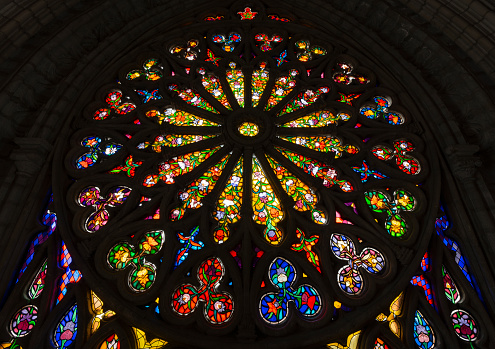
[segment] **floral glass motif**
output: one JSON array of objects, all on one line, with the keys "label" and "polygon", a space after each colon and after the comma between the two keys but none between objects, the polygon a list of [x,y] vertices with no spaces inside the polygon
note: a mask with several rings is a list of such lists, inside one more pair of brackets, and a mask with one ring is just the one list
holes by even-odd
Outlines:
[{"label": "floral glass motif", "polygon": [[301,168],[307,173],[315,177],[322,179],[324,187],[331,187],[336,184],[342,191],[346,192],[350,192],[354,189],[352,185],[349,181],[345,180],[339,180],[337,177],[337,171],[333,168],[309,158],[290,151],[280,147],[275,148],[281,153],[288,159]]},{"label": "floral glass motif", "polygon": [[327,222],[326,214],[315,207],[318,202],[318,198],[315,192],[299,179],[288,171],[271,157],[268,157],[268,161],[271,167],[274,171],[284,190],[294,201],[294,208],[298,211],[310,211],[314,222],[320,224],[326,224]]},{"label": "floral glass motif", "polygon": [[378,190],[365,192],[365,199],[367,204],[374,212],[383,213],[387,213],[387,218],[385,222],[385,230],[392,236],[402,238],[407,232],[407,224],[404,218],[400,214],[401,211],[413,211],[416,206],[416,200],[409,192],[399,189],[394,192],[393,197],[393,202],[390,198],[387,193]]},{"label": "floral glass motif", "polygon": [[[451,314],[451,319],[456,335],[460,338],[465,341],[471,342],[476,340],[478,336],[478,329],[475,321],[471,315],[466,311],[460,309],[456,309]],[[473,348],[472,343],[471,346]]]},{"label": "floral glass motif", "polygon": [[[202,80],[202,84],[206,91],[208,92],[223,105],[227,110],[233,110],[229,102],[221,85],[218,77],[212,74],[204,74]],[[200,69],[200,73],[202,72]]]},{"label": "floral glass motif", "polygon": [[274,34],[270,36],[264,33],[260,33],[255,36],[255,41],[259,42],[259,49],[264,52],[267,52],[272,50],[272,45],[278,43],[282,42],[283,38],[279,35]]},{"label": "floral glass motif", "polygon": [[368,78],[363,75],[353,73],[354,68],[351,64],[347,63],[337,63],[336,69],[334,69],[338,71],[333,74],[333,80],[339,84],[348,85],[359,84],[366,84],[370,82]]},{"label": "floral glass motif", "polygon": [[356,249],[353,241],[345,235],[332,233],[330,243],[333,253],[337,258],[348,262],[348,265],[344,266],[339,269],[337,278],[340,288],[346,293],[350,295],[359,295],[363,288],[363,280],[360,269],[363,269],[371,274],[377,274],[385,268],[385,260],[381,252],[373,248],[368,247],[363,249],[359,255],[356,254]]},{"label": "floral glass motif", "polygon": [[61,349],[68,348],[74,341],[77,335],[78,325],[78,315],[77,304],[74,304],[60,320],[55,329],[52,338],[52,342],[56,349]]},{"label": "floral glass motif", "polygon": [[10,334],[15,338],[23,337],[29,334],[33,329],[36,324],[38,316],[38,310],[36,306],[32,305],[27,305],[17,311],[15,315],[11,319],[9,327]]},{"label": "floral glass motif", "polygon": [[47,270],[47,261],[45,260],[32,282],[28,290],[28,296],[30,299],[34,299],[38,297],[42,292],[45,286],[45,281]]},{"label": "floral glass motif", "polygon": [[183,175],[190,172],[196,167],[207,159],[214,153],[220,149],[220,146],[215,148],[207,149],[175,157],[159,165],[159,169],[158,174],[151,174],[146,177],[143,183],[144,186],[151,187],[157,184],[160,179],[167,184],[173,184],[175,181],[175,177]]},{"label": "floral glass motif", "polygon": [[322,300],[317,290],[312,286],[308,284],[301,285],[296,289],[294,285],[296,282],[296,271],[292,263],[282,257],[276,257],[270,265],[268,275],[270,281],[278,290],[278,292],[272,292],[264,294],[260,301],[259,308],[260,314],[264,321],[272,325],[283,323],[289,317],[289,302],[293,302],[299,313],[304,317],[308,319],[317,315],[322,310]]},{"label": "floral glass motif", "polygon": [[263,233],[265,240],[274,245],[278,245],[282,241],[283,233],[277,225],[284,217],[280,201],[269,182],[257,159],[253,157],[252,167],[253,165],[252,180],[253,182],[252,193],[253,219],[256,223],[261,224],[266,226]]},{"label": "floral glass motif", "polygon": [[215,242],[222,243],[228,239],[230,235],[229,224],[232,224],[236,222],[240,219],[240,211],[242,203],[243,183],[243,179],[242,160],[239,160],[232,173],[226,185],[217,202],[213,216],[218,222],[218,227],[215,228],[214,237]]},{"label": "floral glass motif", "polygon": [[111,142],[107,142],[103,143],[102,138],[95,136],[85,138],[80,142],[83,147],[89,148],[89,152],[85,153],[79,157],[76,161],[76,168],[81,169],[88,168],[96,164],[100,158],[100,155],[106,156],[110,156],[115,154],[123,145]]},{"label": "floral glass motif", "polygon": [[281,116],[285,114],[291,113],[300,109],[308,106],[315,103],[322,95],[328,93],[331,88],[324,86],[314,90],[309,89],[300,93],[281,110],[276,116]]},{"label": "floral glass motif", "polygon": [[207,139],[212,138],[217,136],[213,135],[186,135],[170,134],[168,135],[160,135],[155,138],[153,142],[145,142],[138,144],[137,149],[143,149],[150,148],[153,152],[160,153],[162,152],[162,148],[167,147],[179,147],[191,144]]},{"label": "floral glass motif", "polygon": [[157,59],[152,58],[145,61],[143,65],[143,70],[138,69],[130,71],[126,76],[126,80],[134,80],[139,79],[155,81],[160,79],[164,76],[160,70],[161,69],[157,69],[159,65]]},{"label": "floral glass motif", "polygon": [[196,60],[200,51],[199,47],[199,41],[194,39],[192,39],[187,42],[187,44],[183,46],[179,45],[174,46],[170,48],[170,53],[178,57],[191,61]]},{"label": "floral glass motif", "polygon": [[244,74],[241,69],[236,69],[236,62],[230,62],[228,66],[232,69],[226,71],[226,78],[227,82],[235,97],[239,105],[242,109],[244,106]]},{"label": "floral glass motif", "polygon": [[114,207],[122,205],[130,194],[132,189],[125,187],[117,187],[109,192],[108,198],[102,197],[100,194],[100,188],[91,186],[82,190],[78,198],[78,204],[81,206],[94,207],[94,212],[89,215],[84,224],[86,231],[90,233],[95,233],[102,227],[108,223],[109,217],[109,213],[106,207]]},{"label": "floral glass motif", "polygon": [[108,108],[101,108],[96,111],[93,116],[94,120],[104,120],[112,116],[112,112],[118,115],[124,115],[129,113],[133,111],[136,107],[136,105],[130,102],[123,102],[123,93],[118,90],[114,90],[109,92],[105,100],[108,105]]},{"label": "floral glass motif", "polygon": [[225,272],[225,268],[219,258],[210,258],[203,262],[198,269],[197,276],[200,286],[198,288],[190,284],[184,284],[174,291],[172,297],[172,308],[179,316],[187,316],[195,310],[200,301],[205,303],[204,308],[204,317],[211,323],[215,325],[221,324],[230,320],[234,309],[234,304],[232,296],[226,292],[219,292],[218,288]]},{"label": "floral glass motif", "polygon": [[388,316],[382,313],[377,316],[376,320],[383,322],[388,321],[390,330],[398,337],[401,338],[401,325],[398,318],[401,314],[405,295],[402,291],[393,301],[390,306],[390,313]]},{"label": "floral glass motif", "polygon": [[156,120],[159,124],[168,123],[172,125],[181,126],[218,126],[218,124],[203,118],[198,117],[188,112],[170,107],[167,107],[163,113],[157,110],[151,110],[146,112],[146,116],[152,120]]},{"label": "floral glass motif", "polygon": [[371,151],[378,159],[385,161],[395,159],[396,164],[400,170],[407,174],[416,175],[420,173],[421,167],[418,160],[411,156],[406,154],[406,153],[414,150],[412,143],[406,140],[397,140],[393,142],[394,149],[389,148],[381,145],[373,147]]},{"label": "floral glass motif", "polygon": [[317,127],[323,127],[334,124],[338,124],[340,121],[344,122],[349,120],[351,117],[349,113],[343,112],[336,113],[330,110],[319,110],[321,111],[314,112],[307,115],[294,120],[282,125],[282,127],[292,127],[290,128],[301,127],[310,128]]},{"label": "floral glass motif", "polygon": [[131,288],[137,292],[141,292],[145,291],[151,287],[156,277],[156,266],[152,263],[145,260],[146,256],[154,255],[160,251],[164,242],[165,236],[163,231],[159,230],[145,233],[138,243],[137,249],[131,244],[127,242],[122,242],[115,245],[110,249],[107,259],[109,264],[113,269],[122,270],[131,265],[132,269],[128,277],[128,283]]},{"label": "floral glass motif", "polygon": [[104,340],[100,346],[99,349],[120,349],[120,341],[117,335],[117,334],[114,333]]},{"label": "floral glass motif", "polygon": [[319,58],[327,54],[327,51],[323,48],[319,46],[313,45],[307,40],[300,40],[295,43],[296,51],[298,51],[296,55],[297,59],[302,62],[306,62],[315,59]]},{"label": "floral glass motif", "polygon": [[213,166],[206,172],[196,180],[191,183],[185,190],[178,193],[179,198],[182,202],[179,207],[171,210],[170,215],[171,220],[177,220],[182,219],[187,208],[191,208],[194,209],[202,206],[202,199],[208,195],[212,191],[226,164],[230,156],[231,155],[227,155],[221,159],[220,162]]},{"label": "floral glass motif", "polygon": [[[412,230],[414,216],[402,213],[416,206],[429,209],[420,200],[431,185],[429,176],[419,188],[410,189],[417,197],[410,207],[384,193],[389,181],[377,181],[401,172],[392,169],[385,175],[366,166],[380,163],[370,149],[375,145],[394,147],[379,139],[401,140],[400,129],[394,126],[390,100],[377,107],[375,90],[388,91],[366,70],[342,61],[341,50],[332,51],[332,45],[303,40],[289,28],[277,30],[278,22],[265,22],[265,11],[260,10],[255,21],[230,26],[238,7],[222,20],[212,23],[210,29],[195,33],[195,42],[189,48],[181,38],[169,45],[183,46],[175,52],[152,55],[161,63],[148,66],[162,74],[160,81],[148,80],[140,60],[136,66],[141,71],[134,81],[121,80],[121,88],[136,105],[135,120],[130,115],[120,117],[109,107],[115,118],[106,122],[90,121],[101,128],[97,134],[102,140],[112,134],[122,146],[117,157],[105,161],[114,167],[96,166],[89,171],[80,171],[77,181],[86,183],[86,174],[99,173],[103,182],[134,188],[125,205],[109,211],[110,217],[105,238],[111,251],[102,251],[112,271],[102,278],[124,282],[130,292],[147,292],[137,298],[153,296],[146,305],[127,299],[121,317],[125,319],[129,311],[161,314],[153,319],[157,324],[165,323],[171,315],[177,324],[184,323],[198,336],[219,330],[226,341],[245,332],[241,324],[253,314],[257,317],[253,327],[269,341],[279,341],[268,333],[273,323],[283,326],[297,317],[312,322],[309,331],[326,329],[327,325],[341,323],[341,313],[357,310],[341,304],[322,309],[323,296],[333,301],[342,298],[364,303],[379,302],[384,312],[390,306],[390,314],[382,314],[384,324],[368,321],[377,315],[369,313],[366,323],[386,330],[387,325],[402,339],[408,323],[401,312],[403,298],[373,297],[372,293],[379,288],[390,291],[393,287],[381,279],[402,278],[409,262],[397,263],[398,255],[384,255],[389,249],[369,246],[354,233],[371,225],[378,228],[373,218],[381,219],[379,224],[404,214]],[[133,236],[132,227],[140,221],[148,226],[170,225],[169,245],[155,245],[156,252],[147,254],[137,244],[143,235]],[[247,288],[261,289],[256,300],[259,309],[253,312],[237,290]],[[381,192],[386,198],[376,212],[366,212],[366,195]],[[144,100],[135,92],[158,90],[163,97],[161,101]],[[271,263],[279,265],[269,272],[270,282],[250,267],[263,268]],[[153,275],[143,272],[143,284],[139,283],[137,272],[149,263],[153,264]],[[378,332],[363,331],[364,343],[373,346]],[[293,283],[277,285],[279,267]],[[188,346],[186,335],[183,339],[169,337],[173,345]],[[363,113],[365,107],[374,108],[375,122]],[[402,242],[383,236],[394,248]],[[410,135],[418,148],[422,148],[421,138]],[[125,137],[118,137],[118,126],[125,128]],[[176,284],[166,284],[185,277],[190,279]],[[92,213],[86,208],[74,217]],[[398,157],[394,153],[390,165],[394,167]],[[71,161],[87,150],[78,145],[80,151]],[[418,246],[408,246],[416,256]],[[404,188],[413,188],[406,177]],[[309,275],[299,272],[299,263]],[[387,332],[389,340],[400,341]],[[329,260],[336,268],[324,266]],[[100,343],[110,332],[99,337]],[[331,255],[321,255],[330,248]],[[98,240],[97,234],[86,237]],[[202,27],[211,24],[201,20]],[[234,320],[234,299],[237,307]]]},{"label": "floral glass motif", "polygon": [[459,290],[458,289],[454,281],[446,269],[442,264],[442,272],[443,282],[444,292],[447,299],[454,304],[459,303],[461,299]]},{"label": "floral glass motif", "polygon": [[392,111],[389,111],[389,107],[392,105],[392,101],[390,97],[386,96],[376,96],[373,100],[376,105],[368,104],[360,108],[360,113],[366,117],[370,119],[383,119],[388,123],[392,125],[397,125],[404,124],[405,120],[404,116],[400,113]]},{"label": "floral glass motif", "polygon": [[199,233],[199,225],[191,230],[189,236],[184,235],[186,234],[177,233],[178,241],[183,245],[177,253],[175,261],[175,267],[178,267],[188,257],[190,250],[199,250],[204,247],[204,243],[201,241],[196,241],[197,234]]},{"label": "floral glass motif", "polygon": [[222,49],[227,52],[231,52],[235,49],[237,42],[238,44],[241,40],[241,35],[237,33],[233,32],[227,36],[223,34],[218,34],[213,36],[212,39],[213,42],[218,44],[222,44]]},{"label": "floral glass motif", "polygon": [[328,153],[333,151],[335,158],[339,158],[346,154],[355,154],[359,152],[359,147],[349,144],[344,145],[340,139],[336,137],[328,136],[311,137],[303,136],[278,136],[283,140],[308,148],[315,151]]},{"label": "floral glass motif", "polygon": [[417,310],[414,317],[413,334],[414,340],[419,349],[433,349],[435,346],[435,336],[433,330],[428,322],[421,312]]}]

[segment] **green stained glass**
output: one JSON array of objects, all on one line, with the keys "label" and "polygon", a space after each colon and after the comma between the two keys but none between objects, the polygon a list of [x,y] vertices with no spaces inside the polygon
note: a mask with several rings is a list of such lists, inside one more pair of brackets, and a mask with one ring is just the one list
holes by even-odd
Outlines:
[{"label": "green stained glass", "polygon": [[336,124],[340,121],[347,121],[351,117],[349,113],[341,112],[336,114],[331,111],[327,110],[322,110],[320,111],[314,112],[297,119],[289,122],[281,126],[284,127],[292,127],[290,128],[299,127],[313,127],[315,128],[320,127],[324,127],[332,124]]},{"label": "green stained glass", "polygon": [[128,73],[126,77],[127,80],[144,79],[154,81],[159,80],[162,76],[162,72],[158,69],[158,60],[153,58],[147,60],[143,65],[144,70],[133,70]]},{"label": "green stained glass", "polygon": [[300,93],[283,108],[278,114],[280,116],[285,114],[290,113],[299,109],[304,108],[314,103],[324,94],[329,92],[331,90],[327,87],[320,87],[315,91],[309,89],[305,91]]},{"label": "green stained glass", "polygon": [[298,75],[298,71],[294,69],[289,71],[289,74],[280,77],[275,81],[275,85],[271,93],[265,108],[266,111],[270,110],[274,107],[285,97],[293,90],[296,85],[296,81],[295,77]]},{"label": "green stained glass", "polygon": [[178,126],[218,126],[218,124],[203,118],[198,117],[190,113],[181,110],[177,110],[170,107],[165,109],[163,113],[156,110],[151,110],[146,112],[146,116],[154,120],[156,119],[160,125],[163,122]]},{"label": "green stained glass", "polygon": [[257,106],[262,95],[265,89],[269,79],[269,73],[266,67],[266,63],[261,63],[259,69],[253,71],[252,76],[252,106],[255,107]]},{"label": "green stained glass", "polygon": [[162,247],[166,236],[162,230],[146,232],[138,243],[137,249],[131,244],[127,242],[121,242],[113,246],[108,253],[107,260],[110,266],[116,270],[123,270],[129,265],[134,265],[128,276],[128,281],[129,285],[134,291],[139,292],[147,290],[154,282],[156,275],[156,268],[154,264],[145,260],[145,256],[157,254]]},{"label": "green stained glass", "polygon": [[182,203],[176,208],[171,211],[170,216],[171,220],[178,220],[183,218],[186,208],[190,208],[194,209],[202,206],[202,199],[210,193],[213,189],[225,166],[231,154],[227,154],[220,162],[213,166],[201,176],[190,184],[185,190],[179,192],[179,198]]},{"label": "green stained glass", "polygon": [[267,226],[266,227],[263,234],[265,239],[271,244],[278,245],[282,240],[283,234],[280,228],[276,226],[283,218],[284,214],[281,208],[281,204],[279,198],[277,197],[256,157],[253,157],[252,182],[252,197],[253,219],[256,223]]},{"label": "green stained glass", "polygon": [[394,193],[394,200],[391,200],[388,195],[380,191],[374,190],[376,191],[368,191],[364,193],[366,202],[373,211],[380,213],[387,213],[387,218],[385,222],[385,230],[391,235],[395,237],[401,237],[405,235],[408,227],[406,221],[400,214],[401,211],[414,211],[416,204],[416,200],[410,193],[404,190],[396,190]]},{"label": "green stained glass", "polygon": [[240,218],[240,211],[242,202],[243,180],[242,157],[238,162],[223,191],[218,200],[216,208],[213,214],[214,218],[218,221],[218,226],[214,232],[214,239],[216,243],[223,243],[229,238],[230,234],[228,224],[237,222]]},{"label": "green stained glass", "polygon": [[276,146],[276,149],[284,155],[288,159],[301,168],[307,173],[315,177],[319,178],[323,180],[323,186],[330,187],[334,185],[338,185],[342,191],[346,192],[350,192],[354,190],[353,186],[350,182],[346,180],[338,179],[336,170],[332,167],[326,166],[326,165],[315,160],[282,148]]},{"label": "green stained glass", "polygon": [[161,135],[156,137],[153,143],[147,142],[141,143],[137,146],[139,150],[140,149],[145,149],[149,147],[155,152],[161,153],[163,147],[178,147],[187,145],[211,138],[216,137],[216,135],[185,135],[169,134],[167,135]]},{"label": "green stained glass", "polygon": [[214,153],[222,147],[216,147],[214,148],[198,151],[175,157],[159,165],[159,169],[158,174],[151,174],[147,176],[143,182],[143,185],[147,187],[151,187],[157,184],[160,179],[167,184],[173,184],[175,181],[175,177],[188,173],[198,166],[207,159]]},{"label": "green stained glass", "polygon": [[318,202],[318,198],[315,192],[299,179],[270,157],[268,157],[268,161],[275,173],[283,188],[289,196],[291,196],[295,203],[294,208],[299,211],[310,211],[312,218],[315,223],[324,224],[327,222],[326,214],[320,210],[315,208],[315,207]]},{"label": "green stained glass", "polygon": [[202,79],[202,84],[206,91],[210,93],[216,99],[226,108],[229,110],[233,110],[229,103],[222,87],[220,81],[218,77],[214,75],[204,75]]},{"label": "green stained glass", "polygon": [[219,112],[205,100],[195,91],[191,89],[179,89],[177,85],[171,84],[169,87],[170,90],[176,92],[180,98],[189,104],[200,108],[207,111],[214,113],[219,114]]},{"label": "green stained glass", "polygon": [[252,137],[257,135],[259,133],[259,129],[257,125],[254,123],[248,122],[244,122],[239,126],[238,130],[241,135],[246,136]]},{"label": "green stained glass", "polygon": [[243,108],[245,104],[244,103],[244,75],[241,69],[235,69],[236,65],[233,62],[230,64],[231,70],[227,70],[226,74],[226,78],[229,85],[240,107]]},{"label": "green stained glass", "polygon": [[320,259],[318,253],[312,248],[318,243],[319,237],[315,235],[308,238],[306,238],[305,234],[302,230],[298,228],[296,232],[296,235],[299,240],[299,242],[292,245],[291,248],[294,251],[301,252],[305,252],[307,260],[321,273],[320,264]]},{"label": "green stained glass", "polygon": [[343,145],[339,138],[335,137],[327,136],[307,137],[303,136],[299,137],[300,136],[278,136],[282,139],[298,145],[303,146],[312,150],[323,152],[335,152],[335,158],[339,158],[343,156],[344,153],[351,154],[356,154],[359,150],[356,146],[352,145]]}]

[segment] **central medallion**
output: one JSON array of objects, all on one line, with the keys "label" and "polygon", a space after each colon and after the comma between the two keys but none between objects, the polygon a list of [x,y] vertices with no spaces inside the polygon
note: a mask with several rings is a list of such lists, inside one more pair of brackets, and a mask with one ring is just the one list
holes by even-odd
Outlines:
[{"label": "central medallion", "polygon": [[259,132],[259,127],[255,123],[249,122],[244,122],[239,126],[238,130],[241,135],[245,136],[252,137],[256,136]]}]

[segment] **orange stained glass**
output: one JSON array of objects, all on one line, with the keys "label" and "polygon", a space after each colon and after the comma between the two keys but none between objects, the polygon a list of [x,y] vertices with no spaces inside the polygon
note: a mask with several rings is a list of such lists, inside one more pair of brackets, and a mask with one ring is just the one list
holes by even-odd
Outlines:
[{"label": "orange stained glass", "polygon": [[284,215],[280,201],[274,191],[257,159],[253,155],[252,167],[252,196],[253,220],[257,223],[266,226],[264,230],[263,235],[266,241],[273,245],[277,245],[282,241],[283,235],[282,230],[276,225],[282,220]]},{"label": "orange stained glass", "polygon": [[259,132],[259,127],[255,123],[249,122],[244,122],[239,126],[238,130],[241,135],[246,136],[252,137],[256,136]]},{"label": "orange stained glass", "polygon": [[275,81],[275,85],[272,90],[265,109],[267,111],[271,110],[274,107],[292,91],[296,85],[295,77],[298,75],[298,71],[294,69],[289,71],[289,74],[281,76]]},{"label": "orange stained glass", "polygon": [[171,211],[170,216],[171,220],[178,220],[183,218],[186,208],[190,208],[194,209],[202,206],[202,199],[212,191],[226,164],[231,154],[227,154],[220,162],[213,166],[201,176],[190,184],[185,190],[179,192],[179,200],[183,202],[176,208]]},{"label": "orange stained glass", "polygon": [[243,108],[245,104],[244,103],[244,75],[241,69],[235,69],[236,65],[233,61],[229,64],[232,69],[226,71],[226,79],[240,107]]},{"label": "orange stained glass", "polygon": [[283,188],[288,195],[291,196],[294,201],[294,208],[299,211],[310,211],[314,222],[320,224],[326,224],[327,222],[326,214],[322,211],[315,208],[315,207],[318,202],[318,198],[315,192],[299,179],[282,166],[271,157],[268,157],[268,161],[275,173]]},{"label": "orange stained glass", "polygon": [[310,113],[304,116],[291,121],[281,126],[284,127],[308,127],[315,128],[324,127],[333,124],[339,124],[340,121],[344,122],[350,119],[350,114],[346,112],[335,113],[329,110],[322,110]]},{"label": "orange stained glass", "polygon": [[164,123],[168,123],[172,125],[181,126],[218,126],[218,124],[190,113],[170,107],[168,107],[162,112],[155,110],[150,110],[146,112],[146,116],[151,119],[156,121],[160,124]]},{"label": "orange stained glass", "polygon": [[175,157],[167,161],[160,164],[159,167],[158,174],[151,174],[145,177],[143,184],[144,186],[149,187],[156,185],[160,179],[167,184],[173,184],[175,181],[175,177],[188,173],[198,166],[207,159],[214,153],[222,147],[219,147],[198,151]]},{"label": "orange stained glass", "polygon": [[259,69],[253,71],[252,76],[252,106],[255,107],[259,104],[259,101],[265,89],[269,79],[269,73],[266,67],[266,63],[262,62]]},{"label": "orange stained glass", "polygon": [[202,84],[206,91],[208,92],[216,99],[226,108],[229,110],[233,110],[229,103],[220,82],[220,80],[217,76],[213,75],[209,75],[205,74],[202,79]]},{"label": "orange stained glass", "polygon": [[228,225],[237,222],[240,218],[240,211],[242,203],[243,177],[242,160],[242,157],[238,162],[226,184],[225,188],[218,199],[216,208],[212,216],[218,221],[218,225],[214,232],[214,239],[216,243],[223,243],[230,237],[230,231]]}]

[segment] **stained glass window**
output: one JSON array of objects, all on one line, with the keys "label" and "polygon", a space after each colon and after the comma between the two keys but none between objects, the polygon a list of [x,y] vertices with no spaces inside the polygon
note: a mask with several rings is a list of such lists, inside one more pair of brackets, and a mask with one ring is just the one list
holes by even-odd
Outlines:
[{"label": "stained glass window", "polygon": [[[39,327],[48,332],[47,341],[52,348],[72,348],[85,344],[97,348],[161,348],[167,346],[206,347],[213,342],[219,345],[298,347],[357,348],[437,348],[442,345],[486,347],[488,334],[481,293],[448,215],[439,186],[441,174],[432,134],[420,132],[423,118],[405,92],[395,94],[384,71],[375,76],[371,60],[347,47],[345,42],[275,14],[268,14],[261,5],[233,5],[229,14],[211,14],[178,35],[157,38],[126,54],[114,77],[73,121],[73,131],[59,155],[66,164],[54,197],[61,212],[58,217],[51,202],[42,217],[43,231],[35,234],[16,279],[25,304],[10,311],[4,348],[26,347],[30,333]],[[39,247],[53,235],[51,248],[57,251],[56,263],[50,259],[49,248]],[[50,296],[44,290],[55,285]]]}]

